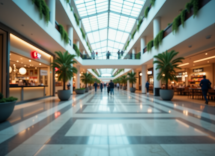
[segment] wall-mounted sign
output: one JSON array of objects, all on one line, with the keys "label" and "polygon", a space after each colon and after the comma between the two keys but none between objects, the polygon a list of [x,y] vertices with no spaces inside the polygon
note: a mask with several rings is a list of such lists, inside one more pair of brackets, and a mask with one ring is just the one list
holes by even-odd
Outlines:
[{"label": "wall-mounted sign", "polygon": [[40,54],[35,51],[34,51],[30,53],[32,54],[31,55],[33,59],[40,59],[41,58],[41,54]]},{"label": "wall-mounted sign", "polygon": [[46,76],[47,74],[47,70],[40,70],[40,75],[42,76]]},{"label": "wall-mounted sign", "polygon": [[147,71],[148,76],[149,75],[152,75],[152,71]]},{"label": "wall-mounted sign", "polygon": [[204,71],[203,68],[199,68],[197,69],[193,69],[193,72],[203,72]]}]

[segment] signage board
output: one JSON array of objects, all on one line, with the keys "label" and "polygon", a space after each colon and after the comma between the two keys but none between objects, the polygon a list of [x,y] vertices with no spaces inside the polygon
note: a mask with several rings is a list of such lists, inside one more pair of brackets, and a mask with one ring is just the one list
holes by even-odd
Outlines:
[{"label": "signage board", "polygon": [[46,76],[48,74],[47,70],[40,70],[40,75],[42,76]]},{"label": "signage board", "polygon": [[41,58],[41,54],[40,54],[35,51],[34,51],[32,52],[31,53],[31,57],[34,59],[40,59]]},{"label": "signage board", "polygon": [[203,68],[199,68],[197,69],[193,69],[193,72],[203,72],[204,71]]}]

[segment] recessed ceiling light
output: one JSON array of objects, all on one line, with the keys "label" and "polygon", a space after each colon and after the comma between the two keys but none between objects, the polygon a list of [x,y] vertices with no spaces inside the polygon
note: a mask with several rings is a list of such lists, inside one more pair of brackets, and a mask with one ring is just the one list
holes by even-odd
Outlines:
[{"label": "recessed ceiling light", "polygon": [[19,60],[15,61],[18,62],[19,62]]},{"label": "recessed ceiling light", "polygon": [[205,53],[205,55],[208,55],[208,53]]},{"label": "recessed ceiling light", "polygon": [[28,61],[31,62],[31,60]]},{"label": "recessed ceiling light", "polygon": [[183,63],[185,64],[180,64],[179,67],[187,65],[189,65],[189,63]]},{"label": "recessed ceiling light", "polygon": [[41,63],[38,64],[41,65]]},{"label": "recessed ceiling light", "polygon": [[26,65],[23,66],[26,67]]},{"label": "recessed ceiling light", "polygon": [[201,59],[194,61],[194,63],[204,61],[206,60],[215,58],[215,55],[213,56]]}]

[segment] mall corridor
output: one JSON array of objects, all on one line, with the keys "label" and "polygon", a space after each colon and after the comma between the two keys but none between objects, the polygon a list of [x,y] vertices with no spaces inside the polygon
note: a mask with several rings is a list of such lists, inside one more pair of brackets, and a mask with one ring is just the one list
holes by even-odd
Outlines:
[{"label": "mall corridor", "polygon": [[213,156],[215,145],[215,108],[210,106],[201,105],[189,102],[181,101],[166,102],[156,99],[152,96],[147,96],[143,94],[131,93],[120,89],[119,91],[115,89],[115,94],[108,96],[106,89],[101,93],[99,89],[96,94],[93,90],[83,95],[73,95],[69,101],[63,102],[59,102],[58,97],[52,97],[20,105],[16,105],[14,112],[8,121],[0,124],[0,155],[33,156],[41,156],[56,155],[63,156],[67,155],[74,156],[155,156]]}]

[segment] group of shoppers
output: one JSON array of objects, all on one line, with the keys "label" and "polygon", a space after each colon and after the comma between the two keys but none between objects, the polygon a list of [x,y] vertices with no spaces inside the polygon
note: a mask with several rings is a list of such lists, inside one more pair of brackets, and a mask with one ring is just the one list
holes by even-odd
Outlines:
[{"label": "group of shoppers", "polygon": [[[95,57],[98,57],[98,52],[94,52],[94,51],[91,53],[92,59],[95,59]],[[122,58],[120,57],[123,56],[124,52],[122,50],[121,53],[119,49],[118,51],[117,54],[118,55],[118,59]],[[110,59],[111,54],[110,51],[107,51],[106,56],[107,59]]]},{"label": "group of shoppers", "polygon": [[[101,91],[102,93],[103,88],[107,86],[107,91],[109,96],[109,92],[111,95],[114,95],[114,84],[112,80],[110,80],[110,82],[106,84],[103,84],[102,81],[99,85]],[[94,86],[95,90],[96,93],[97,91],[98,85],[96,81],[93,86]]]}]

